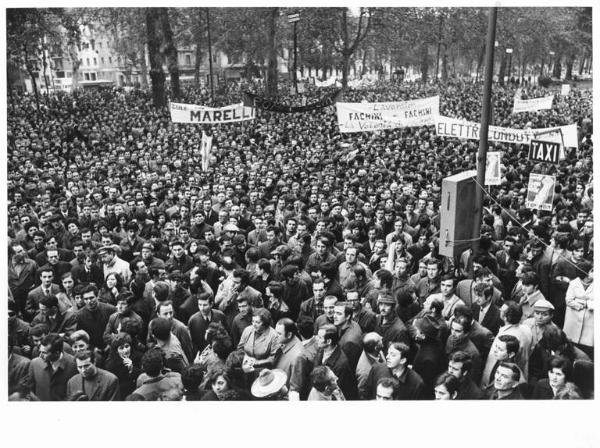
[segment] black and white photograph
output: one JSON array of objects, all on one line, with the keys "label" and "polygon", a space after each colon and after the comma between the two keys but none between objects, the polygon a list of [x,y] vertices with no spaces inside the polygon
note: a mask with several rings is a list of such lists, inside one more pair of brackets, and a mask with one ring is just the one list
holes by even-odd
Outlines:
[{"label": "black and white photograph", "polygon": [[[7,265],[7,388],[3,410],[27,417],[29,408],[48,422],[85,411],[99,443],[110,443],[111,411],[131,415],[130,436],[153,431],[151,420],[164,413],[236,415],[241,409],[265,443],[289,443],[276,434],[307,429],[330,414],[341,419],[345,433],[386,431],[367,419],[424,412],[412,436],[427,434],[443,419],[446,433],[477,426],[487,414],[489,432],[509,433],[509,420],[526,434],[527,415],[537,414],[544,427],[543,441],[593,447],[594,424],[588,420],[595,403],[593,97],[595,7],[589,2],[554,4],[326,4],[81,4],[12,4],[4,7],[4,146]],[[225,443],[237,423],[232,419],[202,442]],[[290,409],[295,415],[275,433],[267,422]],[[183,437],[195,433],[193,419],[178,429]],[[491,436],[484,432],[468,441],[483,446]],[[411,420],[397,420],[403,432],[411,432]],[[585,429],[572,429],[578,414]]]}]

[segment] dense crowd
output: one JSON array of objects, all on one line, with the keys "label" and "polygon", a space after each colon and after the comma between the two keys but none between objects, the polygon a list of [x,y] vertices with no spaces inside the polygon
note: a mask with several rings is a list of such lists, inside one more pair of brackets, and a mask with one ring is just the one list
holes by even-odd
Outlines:
[{"label": "dense crowd", "polygon": [[[527,99],[549,94],[539,86],[494,85],[492,122],[497,126],[534,129],[577,123],[579,147],[565,149],[565,159],[555,164],[528,161],[528,146],[492,142],[489,147],[502,152],[502,184],[487,189],[478,251],[467,250],[455,258],[439,255],[439,212],[442,178],[474,168],[478,142],[438,137],[433,126],[340,135],[334,107],[294,114],[258,111],[256,120],[204,127],[214,137],[208,171],[201,171],[201,125],[172,123],[167,109],[155,109],[147,91],[97,90],[40,97],[11,93],[8,103],[8,324],[9,330],[8,391],[10,400],[273,400],[568,399],[593,397],[593,222],[591,90],[574,88],[568,96],[556,96],[552,110],[511,115],[516,87]],[[481,85],[455,80],[447,84],[379,82],[367,89],[345,91],[344,102],[399,101],[441,95],[440,114],[478,122],[481,111]],[[557,179],[552,212],[525,208],[529,173],[553,174]],[[180,102],[215,106],[239,103],[246,85],[234,85],[220,90],[212,102],[206,90],[188,87]],[[329,90],[307,88],[308,104]],[[284,94],[277,100],[291,105],[298,100]]]}]

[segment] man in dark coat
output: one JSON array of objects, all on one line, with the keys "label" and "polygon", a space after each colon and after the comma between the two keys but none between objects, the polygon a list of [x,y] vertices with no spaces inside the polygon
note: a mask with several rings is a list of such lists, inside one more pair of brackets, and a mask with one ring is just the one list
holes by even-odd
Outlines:
[{"label": "man in dark coat", "polygon": [[497,400],[524,399],[519,389],[520,369],[515,363],[501,362],[496,370],[494,382],[486,391],[488,399]]},{"label": "man in dark coat", "polygon": [[339,302],[335,304],[334,313],[334,325],[338,328],[339,336],[339,345],[346,355],[353,371],[356,369],[357,364],[362,352],[362,331],[359,325],[352,320],[352,309],[347,302]]},{"label": "man in dark coat", "polygon": [[409,346],[400,342],[393,342],[389,345],[385,363],[375,363],[370,372],[367,381],[368,399],[375,399],[377,386],[380,379],[388,377],[397,379],[399,383],[398,389],[395,395],[397,400],[419,400],[425,398],[424,393],[424,383],[420,375],[408,366],[408,360]]},{"label": "man in dark coat", "polygon": [[374,331],[381,335],[383,338],[384,350],[387,350],[387,347],[390,342],[402,342],[406,344],[410,347],[410,342],[409,333],[404,323],[400,320],[395,311],[396,301],[391,295],[385,294],[380,294],[377,300],[378,306],[380,313],[377,317],[377,320]]},{"label": "man in dark coat", "polygon": [[435,381],[438,375],[442,373],[446,368],[446,359],[443,348],[439,339],[439,324],[432,316],[428,315],[423,317],[416,319],[414,323],[414,337],[418,348],[412,362],[414,371],[420,375],[424,382],[424,397],[434,399],[434,391]]},{"label": "man in dark coat", "polygon": [[338,378],[338,384],[344,396],[348,400],[354,400],[358,399],[358,395],[356,379],[347,357],[339,344],[339,337],[337,328],[333,325],[327,324],[320,328],[316,336],[318,348],[317,354],[315,358],[314,367],[321,365],[326,365],[333,371]]},{"label": "man in dark coat", "polygon": [[90,344],[94,347],[102,350],[106,345],[103,337],[106,326],[112,314],[116,311],[116,307],[112,305],[98,301],[98,289],[95,284],[90,284],[83,289],[82,296],[86,306],[77,312],[77,328],[85,330],[90,335]]},{"label": "man in dark coat", "polygon": [[63,338],[56,334],[51,333],[44,337],[41,342],[40,349],[40,356],[32,360],[29,366],[29,384],[34,394],[42,401],[64,401],[67,397],[67,384],[70,378],[77,374],[77,370],[74,357],[73,356],[63,352]]},{"label": "man in dark coat", "polygon": [[448,363],[448,372],[456,377],[460,383],[456,399],[461,400],[476,400],[484,398],[484,394],[471,378],[472,360],[470,355],[463,351],[456,351],[450,355]]},{"label": "man in dark coat", "polygon": [[199,311],[192,315],[188,321],[188,325],[193,346],[194,352],[202,351],[206,346],[205,334],[209,324],[213,322],[220,323],[225,327],[227,327],[225,314],[220,311],[212,308],[213,298],[211,293],[201,293],[197,298]]}]

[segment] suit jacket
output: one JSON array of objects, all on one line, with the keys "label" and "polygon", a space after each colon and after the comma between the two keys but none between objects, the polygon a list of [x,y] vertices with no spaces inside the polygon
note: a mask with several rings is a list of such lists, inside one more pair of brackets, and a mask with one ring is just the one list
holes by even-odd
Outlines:
[{"label": "suit jacket", "polygon": [[32,360],[29,366],[29,378],[33,393],[42,401],[64,401],[67,397],[67,384],[70,379],[78,373],[76,367],[75,358],[67,353],[63,353],[62,358],[58,362],[58,367],[56,371],[53,371],[52,367],[39,357]]},{"label": "suit jacket", "polygon": [[[424,398],[423,390],[424,388],[424,384],[422,379],[418,373],[407,367],[402,375],[398,378],[399,384],[396,400],[419,400]],[[380,363],[378,362],[373,365],[367,381],[369,393],[369,399],[375,399],[376,395],[376,389],[379,379],[387,377],[391,378],[395,376],[385,363]]]},{"label": "suit jacket", "polygon": [[77,374],[70,379],[67,384],[67,397],[71,398],[79,392],[83,392],[89,399],[89,401],[118,401],[120,398],[119,382],[117,377],[111,372],[98,368],[96,377],[89,379],[84,379],[81,374]]},{"label": "suit jacket", "polygon": [[473,343],[479,352],[482,359],[486,359],[487,355],[488,355],[494,340],[494,336],[492,332],[487,328],[480,324],[475,320],[472,323],[471,330],[469,334],[469,338]]},{"label": "suit jacket", "polygon": [[549,383],[549,378],[545,378],[537,381],[534,387],[531,399],[554,399],[554,392]]},{"label": "suit jacket", "polygon": [[350,365],[347,357],[339,345],[338,345],[328,359],[324,362],[322,361],[323,355],[323,350],[318,350],[315,361],[315,366],[324,365],[328,366],[335,374],[338,378],[338,385],[344,396],[347,400],[354,400],[358,399],[358,395],[356,379],[353,370]]},{"label": "suit jacket", "polygon": [[391,323],[383,324],[383,316],[377,316],[377,322],[374,331],[381,335],[383,339],[384,348],[388,346],[389,342],[402,342],[410,346],[410,339],[408,330],[405,324],[395,315]]},{"label": "suit jacket", "polygon": [[227,328],[226,317],[221,311],[212,308],[209,320],[205,319],[199,311],[189,318],[188,325],[193,346],[194,352],[202,351],[206,346],[205,333],[210,323],[215,322],[220,323]]},{"label": "suit jacket", "polygon": [[47,324],[51,333],[64,333],[67,337],[77,329],[77,315],[72,311],[67,311],[58,314],[57,319],[53,320],[48,319],[48,317],[43,315],[39,310],[31,323],[32,326],[42,323]]},{"label": "suit jacket", "polygon": [[29,367],[31,361],[27,358],[12,352],[8,359],[8,396],[19,390],[19,385],[23,382],[28,383]]},{"label": "suit jacket", "polygon": [[[31,318],[36,314],[39,309],[39,303],[41,299],[45,296],[41,285],[31,290],[28,294],[25,307],[25,311],[27,315]],[[60,291],[60,287],[56,284],[52,283],[50,289],[51,295],[57,295]]]},{"label": "suit jacket", "polygon": [[[489,307],[481,323],[482,326],[488,329],[492,332],[494,336],[498,333],[499,329],[505,324],[500,317],[500,309],[496,305],[492,303]],[[473,316],[475,320],[479,320],[478,318],[480,310],[480,306],[476,304],[472,305]]]},{"label": "suit jacket", "polygon": [[346,355],[353,371],[356,369],[357,364],[362,352],[362,331],[359,325],[355,322],[351,320],[348,326],[339,328],[340,338],[338,343]]}]

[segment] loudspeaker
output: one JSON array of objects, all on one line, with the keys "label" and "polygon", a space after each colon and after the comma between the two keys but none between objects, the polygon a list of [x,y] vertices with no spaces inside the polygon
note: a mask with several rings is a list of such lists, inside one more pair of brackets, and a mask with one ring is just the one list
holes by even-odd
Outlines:
[{"label": "loudspeaker", "polygon": [[459,255],[465,250],[471,247],[471,242],[467,241],[459,242],[462,240],[468,240],[472,238],[473,224],[474,226],[475,192],[476,184],[474,180],[477,174],[476,170],[470,170],[443,179],[442,183],[442,187],[440,211],[440,230],[439,251],[440,255],[451,257]]}]

